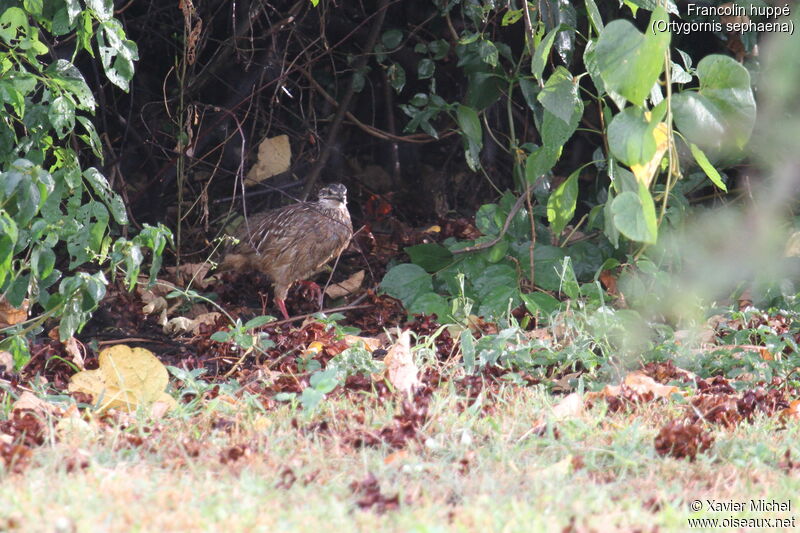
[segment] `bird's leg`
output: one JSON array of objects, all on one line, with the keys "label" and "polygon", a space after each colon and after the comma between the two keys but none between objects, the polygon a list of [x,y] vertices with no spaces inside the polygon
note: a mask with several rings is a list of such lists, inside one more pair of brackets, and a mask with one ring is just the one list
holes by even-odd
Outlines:
[{"label": "bird's leg", "polygon": [[307,281],[298,281],[298,284],[301,285],[301,291],[308,294],[314,298],[318,304],[320,308],[322,308],[323,298],[323,294],[321,289],[319,285],[312,281]]},{"label": "bird's leg", "polygon": [[284,319],[288,320],[289,316],[283,299],[281,298],[277,298],[276,296],[275,300],[280,310],[283,315]]}]

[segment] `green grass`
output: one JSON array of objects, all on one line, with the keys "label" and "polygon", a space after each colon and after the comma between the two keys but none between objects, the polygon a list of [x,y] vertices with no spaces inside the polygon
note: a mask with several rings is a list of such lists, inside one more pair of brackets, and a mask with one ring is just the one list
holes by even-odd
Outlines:
[{"label": "green grass", "polygon": [[[458,410],[456,397],[445,389],[435,392],[420,442],[412,442],[400,455],[385,447],[355,449],[347,438],[361,427],[379,428],[389,422],[396,409],[392,402],[330,400],[310,419],[284,405],[266,414],[252,401],[212,402],[199,412],[149,422],[132,418],[116,424],[92,422],[97,434],[85,431],[35,449],[31,465],[20,474],[4,473],[0,489],[0,528],[24,531],[244,531],[559,531],[573,520],[576,531],[686,531],[688,517],[724,518],[731,515],[772,518],[794,514],[690,512],[687,503],[692,500],[746,501],[755,498],[790,500],[800,491],[800,479],[779,467],[786,449],[800,457],[797,423],[780,430],[775,419],[759,419],[731,430],[712,428],[717,441],[711,450],[692,461],[658,457],[652,441],[662,423],[684,412],[681,404],[650,404],[633,413],[608,414],[603,401],[575,418],[553,422],[542,437],[529,431],[535,422],[546,417],[555,399],[537,389],[508,387],[487,414]],[[399,494],[400,508],[383,514],[359,509],[350,484],[364,479],[372,471],[385,495]],[[236,461],[222,462],[227,449],[244,444],[248,452]],[[280,477],[289,468],[297,479],[289,488],[279,488]],[[84,458],[89,466],[66,472],[69,458]],[[323,420],[328,422],[328,432],[307,430]],[[363,406],[363,424],[353,418]]]}]

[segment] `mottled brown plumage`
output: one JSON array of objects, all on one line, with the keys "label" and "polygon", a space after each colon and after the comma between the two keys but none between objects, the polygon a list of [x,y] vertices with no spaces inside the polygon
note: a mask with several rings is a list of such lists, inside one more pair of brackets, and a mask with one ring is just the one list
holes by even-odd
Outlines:
[{"label": "mottled brown plumage", "polygon": [[238,229],[235,236],[241,241],[227,253],[222,264],[222,269],[245,270],[255,270],[265,273],[273,282],[276,301],[284,317],[289,318],[284,303],[289,287],[296,281],[303,280],[320,271],[330,260],[335,258],[345,249],[353,233],[351,220],[346,205],[346,187],[341,184],[332,184],[320,190],[318,202],[301,202],[250,216]]}]

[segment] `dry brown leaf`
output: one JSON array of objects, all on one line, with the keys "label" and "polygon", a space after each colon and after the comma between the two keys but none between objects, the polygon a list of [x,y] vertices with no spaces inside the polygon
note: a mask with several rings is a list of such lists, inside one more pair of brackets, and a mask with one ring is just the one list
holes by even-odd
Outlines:
[{"label": "dry brown leaf", "polygon": [[361,287],[365,276],[364,270],[360,270],[352,275],[347,279],[339,283],[332,284],[327,287],[324,293],[331,298],[339,298],[353,293]]},{"label": "dry brown leaf", "polygon": [[201,289],[207,288],[212,282],[207,275],[211,267],[211,263],[207,262],[201,263],[183,263],[178,267],[166,267],[165,270],[174,276],[179,284],[190,284]]},{"label": "dry brown leaf", "polygon": [[16,401],[12,404],[11,408],[12,412],[15,411],[27,410],[43,416],[47,414],[55,412],[56,408],[55,406],[39,398],[32,393],[25,390]]},{"label": "dry brown leaf", "polygon": [[198,326],[195,320],[185,317],[175,317],[168,320],[167,322],[163,327],[163,332],[167,335],[177,335],[195,330]]},{"label": "dry brown leaf", "polygon": [[548,328],[536,328],[525,332],[525,334],[529,339],[542,341],[544,342],[552,340],[552,334]]},{"label": "dry brown leaf", "polygon": [[84,358],[84,352],[80,343],[71,335],[64,344],[66,353],[71,356],[71,360],[79,369],[83,370],[85,369]]},{"label": "dry brown leaf", "polygon": [[97,428],[88,422],[83,420],[77,413],[71,416],[65,416],[57,421],[55,428],[55,434],[59,441],[75,445],[85,440],[95,438],[97,434]]},{"label": "dry brown leaf", "polygon": [[547,427],[548,420],[560,421],[572,418],[576,418],[584,413],[584,400],[581,394],[577,393],[571,393],[565,397],[557,404],[553,407],[549,417],[542,418],[536,421],[528,432],[525,433],[524,437],[532,433],[538,435],[542,435]]},{"label": "dry brown leaf", "polygon": [[[623,384],[630,388],[634,392],[640,395],[644,395],[648,393],[652,393],[654,398],[668,398],[673,394],[680,393],[680,389],[675,386],[664,385],[657,382],[654,379],[639,371],[635,371],[627,375],[623,381]],[[592,400],[598,398],[605,398],[619,396],[622,392],[622,385],[606,385],[603,390],[597,393],[587,393],[587,399]]]},{"label": "dry brown leaf", "polygon": [[0,328],[4,328],[18,324],[26,320],[28,315],[29,301],[28,299],[24,299],[21,306],[18,308],[11,306],[3,296],[0,296]]},{"label": "dry brown leaf", "polygon": [[246,179],[246,184],[251,185],[256,184],[268,178],[286,171],[289,169],[291,158],[291,148],[288,135],[279,135],[274,137],[264,139],[259,146],[257,163],[250,170]]},{"label": "dry brown leaf", "polygon": [[10,372],[13,371],[14,365],[13,355],[9,352],[0,350],[0,371]]},{"label": "dry brown leaf", "polygon": [[100,367],[96,370],[82,371],[72,376],[68,388],[69,392],[80,392],[91,395],[95,401],[102,401],[100,409],[117,408],[134,411],[141,405],[146,406],[158,401],[170,403],[165,397],[164,390],[168,383],[168,373],[163,364],[148,350],[141,348],[131,348],[125,345],[117,345],[101,351],[99,358]]},{"label": "dry brown leaf", "polygon": [[345,335],[344,338],[345,341],[349,347],[353,347],[359,344],[363,345],[366,350],[373,352],[381,347],[381,340],[377,338],[369,337],[364,337],[353,335]]},{"label": "dry brown leaf", "polygon": [[156,313],[160,313],[164,311],[168,308],[168,304],[165,298],[161,296],[154,296],[153,298],[146,302],[145,306],[143,306],[142,311],[145,315]]},{"label": "dry brown leaf", "polygon": [[781,411],[780,416],[780,420],[786,421],[786,419],[791,419],[796,420],[800,419],[800,399],[796,399],[791,402],[787,408]]},{"label": "dry brown leaf", "polygon": [[387,376],[389,381],[396,389],[409,395],[413,394],[414,388],[420,384],[418,377],[418,370],[413,360],[410,345],[410,331],[404,331],[399,337],[396,343],[390,347],[384,361]]},{"label": "dry brown leaf", "polygon": [[407,458],[409,453],[407,449],[402,449],[391,453],[384,458],[384,464],[387,465],[403,460]]}]

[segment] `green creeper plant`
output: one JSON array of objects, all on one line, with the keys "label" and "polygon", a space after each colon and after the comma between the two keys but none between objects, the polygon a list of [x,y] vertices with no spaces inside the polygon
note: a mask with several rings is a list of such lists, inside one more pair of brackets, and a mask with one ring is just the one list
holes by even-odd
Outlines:
[{"label": "green creeper plant", "polygon": [[[476,214],[476,225],[483,235],[475,241],[450,241],[407,248],[411,263],[392,267],[382,282],[383,291],[401,299],[410,311],[450,315],[453,299],[460,296],[456,273],[466,274],[465,292],[479,315],[498,317],[523,302],[532,312],[553,309],[557,303],[550,293],[564,293],[565,259],[579,282],[589,282],[608,261],[626,262],[656,243],[663,223],[678,223],[688,204],[684,194],[705,182],[727,192],[725,175],[719,170],[741,158],[755,123],[756,107],[748,69],[730,57],[713,53],[695,62],[689,54],[673,48],[669,21],[682,21],[673,1],[626,0],[623,6],[598,5],[592,0],[574,3],[557,1],[496,3],[474,0],[434,2],[455,46],[438,38],[426,41],[397,29],[387,29],[377,56],[380,63],[397,72],[392,52],[407,38],[419,41],[414,50],[418,57],[417,79],[426,82],[429,90],[412,94],[400,109],[409,117],[406,132],[420,130],[439,137],[440,124],[449,123],[462,136],[466,165],[481,173],[481,155],[487,136],[504,146],[511,162],[516,192],[506,192],[498,202],[485,204]],[[448,102],[438,94],[437,73],[455,59],[467,86],[460,102]],[[565,146],[579,133],[596,145],[592,157],[566,169],[567,179],[554,180],[554,168],[563,173]],[[522,108],[535,127],[536,143],[518,137]],[[507,117],[500,133],[490,129],[489,110],[505,109]],[[502,27],[514,27],[525,36],[524,45],[500,38]],[[400,95],[408,82],[406,74],[389,78]],[[578,230],[597,233],[597,237],[577,241],[570,238]],[[593,176],[593,199],[584,184]],[[629,12],[639,21],[639,27],[624,15]]]},{"label": "green creeper plant", "polygon": [[[37,333],[46,318],[59,319],[59,335],[64,341],[82,328],[105,294],[108,271],[113,276],[118,266],[125,268],[128,287],[134,286],[147,248],[153,252],[151,278],[159,270],[161,253],[171,236],[168,228],[147,226],[133,239],[111,238],[113,224],[125,225],[128,221],[124,204],[98,169],[84,164],[92,157],[102,160],[101,143],[91,119],[97,105],[93,94],[73,61],[81,51],[99,59],[108,80],[126,92],[138,57],[136,44],[127,39],[121,23],[115,18],[113,0],[27,0],[6,2],[0,13],[0,172],[0,294],[12,307],[20,307],[27,298],[33,316],[30,320],[1,331],[0,349],[11,350],[17,369],[28,361],[26,335]],[[65,45],[61,44],[57,55],[52,47],[57,42],[73,43],[72,60],[61,58]]]}]

